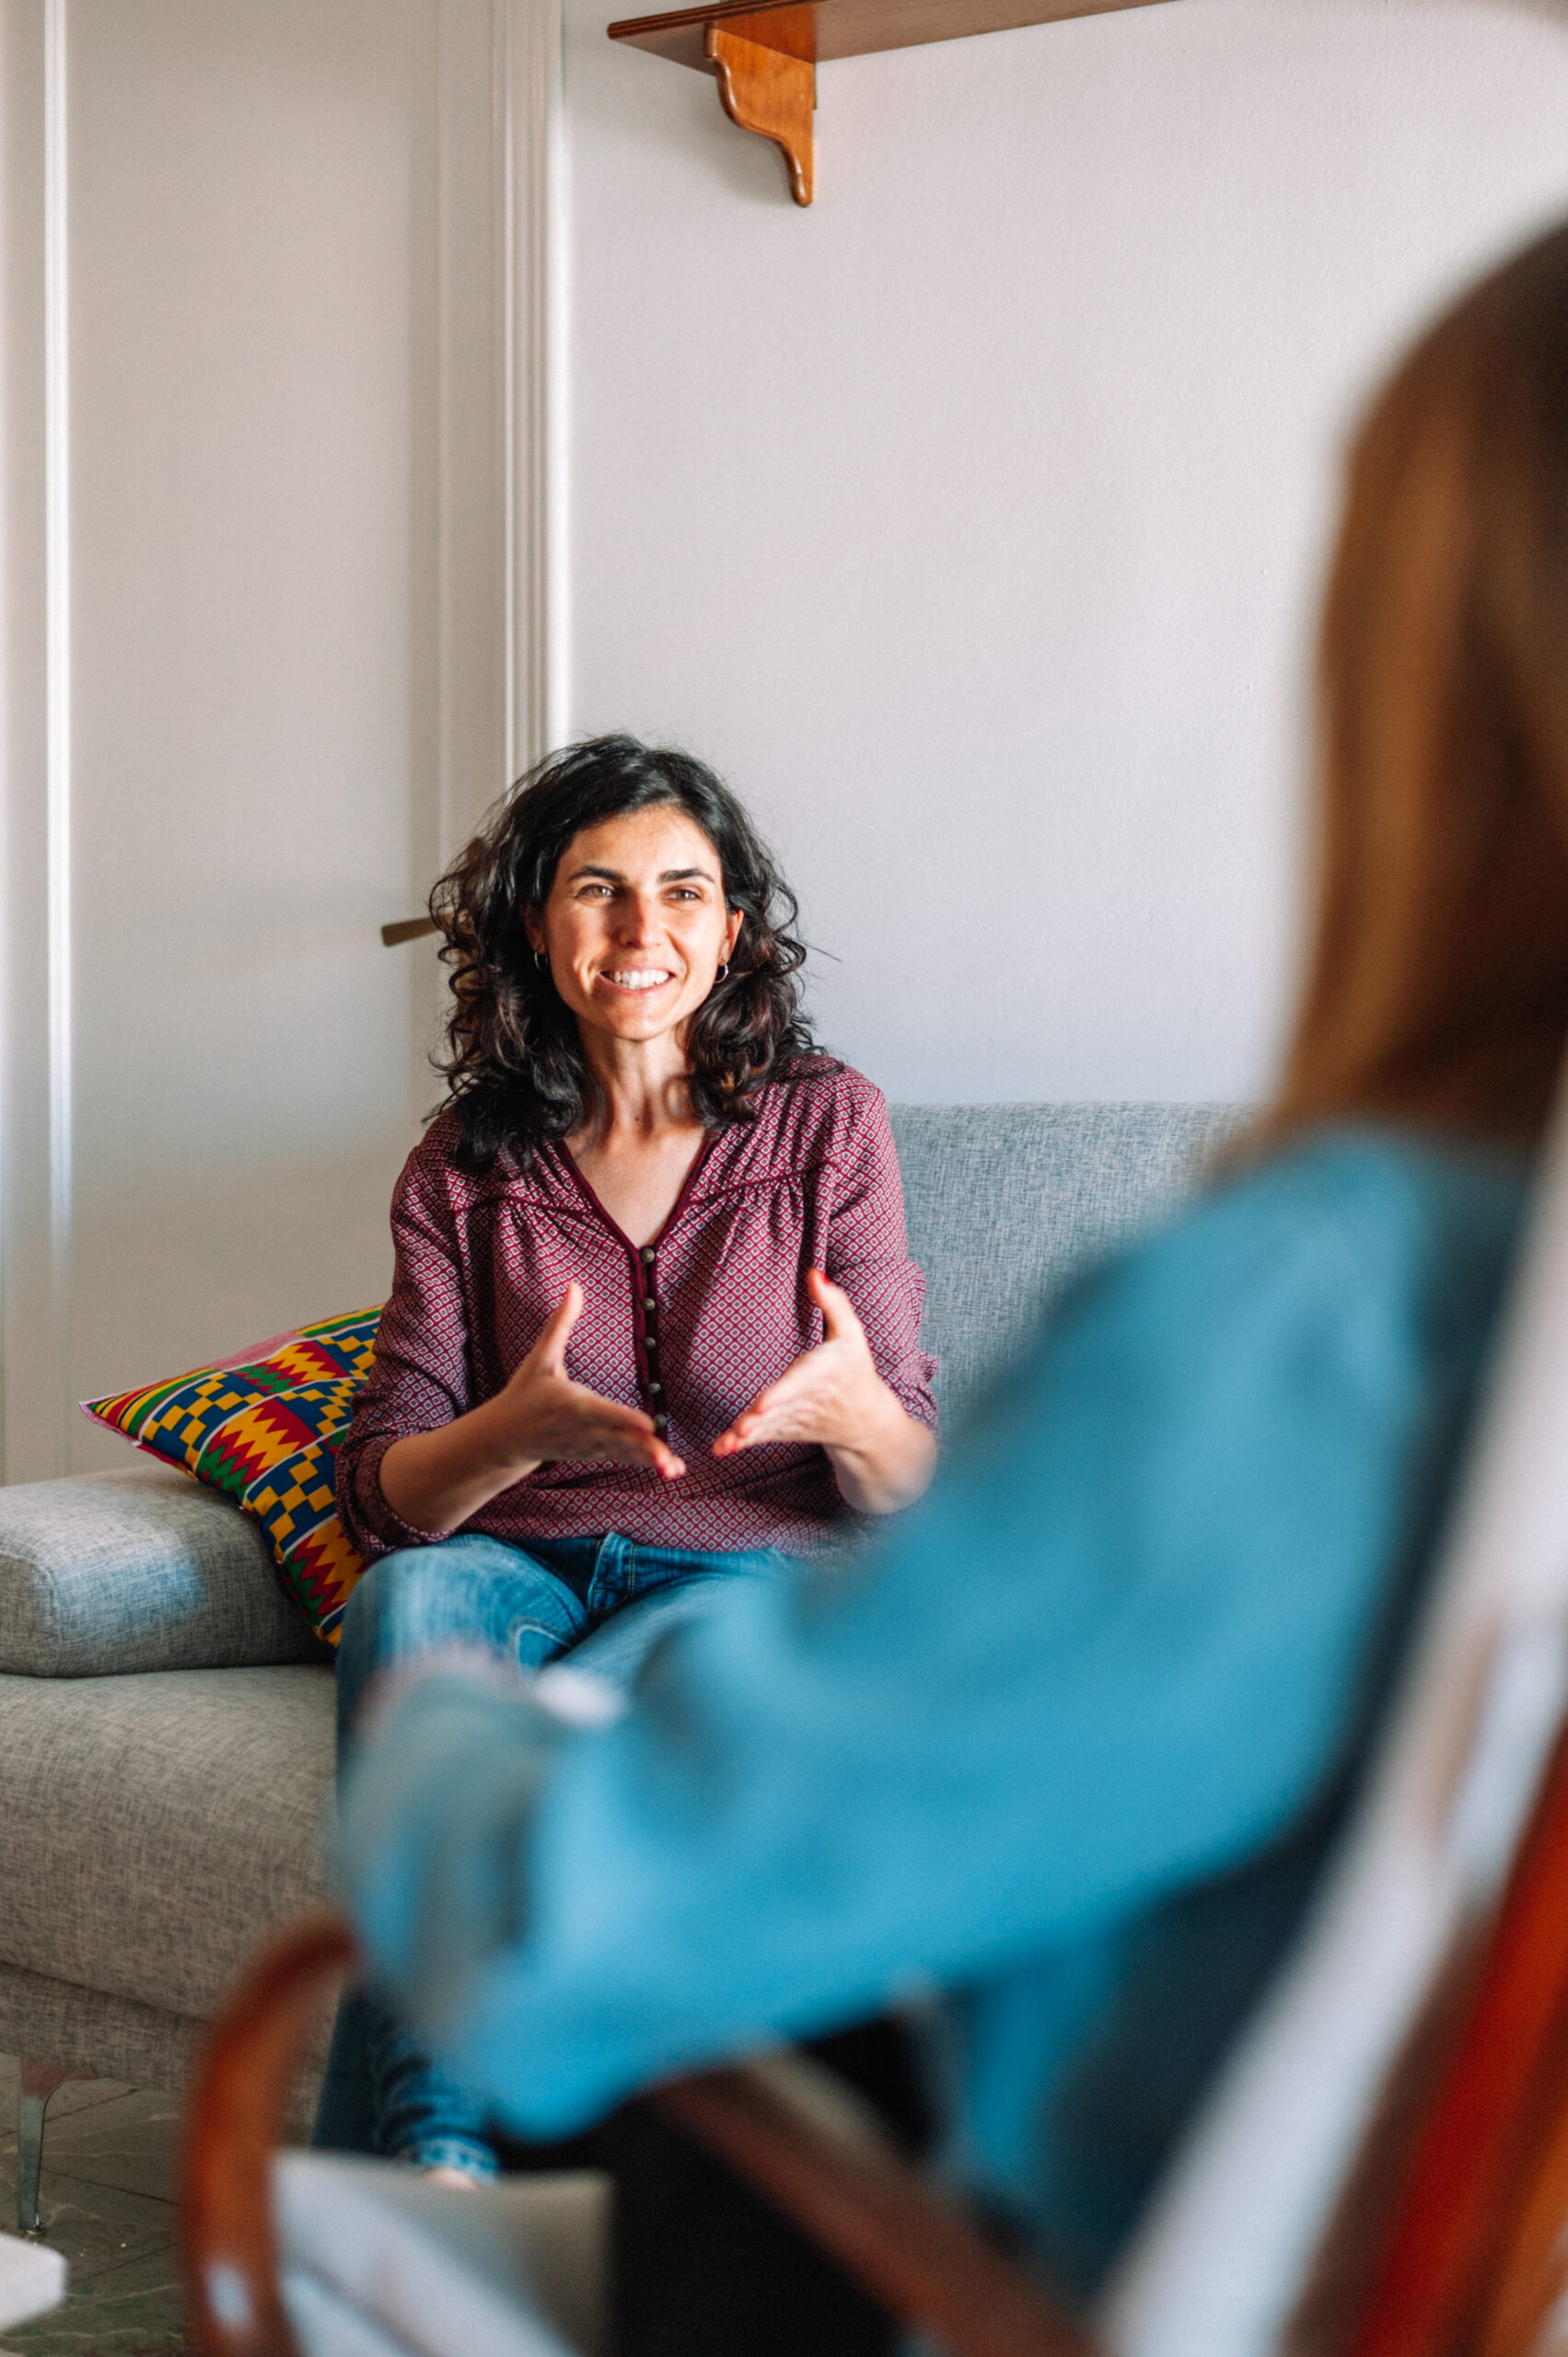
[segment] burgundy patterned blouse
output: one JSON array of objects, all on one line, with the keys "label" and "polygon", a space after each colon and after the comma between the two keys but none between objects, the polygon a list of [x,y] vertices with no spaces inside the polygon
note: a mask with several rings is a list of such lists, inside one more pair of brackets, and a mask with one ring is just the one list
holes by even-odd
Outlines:
[{"label": "burgundy patterned blouse", "polygon": [[822,1319],[805,1291],[805,1271],[819,1265],[854,1300],[878,1370],[910,1413],[935,1428],[931,1360],[919,1347],[923,1277],[908,1257],[900,1178],[882,1095],[856,1072],[819,1068],[766,1088],[756,1122],[711,1132],[657,1242],[638,1251],[610,1218],[562,1144],[542,1145],[524,1176],[465,1177],[449,1159],[457,1127],[443,1114],[409,1157],[392,1202],[396,1280],[379,1328],[375,1365],[338,1457],[339,1510],[354,1543],[367,1558],[445,1536],[405,1525],[382,1497],[377,1467],[394,1439],[440,1425],[500,1390],[575,1278],[586,1302],[568,1345],[567,1373],[603,1396],[668,1417],[667,1439],[688,1470],[673,1482],[646,1469],[597,1461],[548,1461],[463,1526],[522,1547],[533,1537],[617,1533],[650,1545],[722,1551],[776,1546],[796,1555],[817,1551],[850,1515],[823,1450],[805,1444],[769,1444],[715,1461],[710,1445],[757,1394],[822,1338]]}]

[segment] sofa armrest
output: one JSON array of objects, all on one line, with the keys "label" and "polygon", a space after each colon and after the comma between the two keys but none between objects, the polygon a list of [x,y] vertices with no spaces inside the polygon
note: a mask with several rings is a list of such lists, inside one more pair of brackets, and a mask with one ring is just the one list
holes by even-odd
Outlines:
[{"label": "sofa armrest", "polygon": [[322,1658],[322,1648],[286,1600],[276,1578],[270,1549],[260,1527],[226,1499],[174,1472],[149,1466],[0,1488],[0,1671],[46,1677],[79,1677],[172,1669],[244,1666]]}]

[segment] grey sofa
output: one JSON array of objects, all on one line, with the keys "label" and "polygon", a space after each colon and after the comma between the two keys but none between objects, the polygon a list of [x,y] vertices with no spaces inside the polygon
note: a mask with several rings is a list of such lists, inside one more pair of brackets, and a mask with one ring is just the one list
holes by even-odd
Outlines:
[{"label": "grey sofa", "polygon": [[[226,1502],[127,1452],[126,1469],[0,1491],[0,2049],[52,2068],[176,2089],[236,1967],[273,1924],[319,1898],[332,1752],[332,1668],[279,1595],[259,1530]],[[1167,1211],[1238,1121],[1236,1109],[1215,1105],[1094,1105],[895,1108],[912,1250],[928,1276],[924,1339],[942,1362],[937,1391],[950,1430],[1069,1271]],[[42,2116],[35,2096],[27,2142],[35,2144]]]}]

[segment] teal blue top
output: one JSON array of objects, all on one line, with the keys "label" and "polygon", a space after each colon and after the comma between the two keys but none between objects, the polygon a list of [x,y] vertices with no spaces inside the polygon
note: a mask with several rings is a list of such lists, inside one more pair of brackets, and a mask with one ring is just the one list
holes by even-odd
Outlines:
[{"label": "teal blue top", "polygon": [[625,1716],[597,1729],[567,1729],[512,1685],[436,1673],[400,1702],[361,1752],[342,1819],[342,1876],[372,1959],[414,2016],[523,2132],[565,2132],[652,2076],[938,1991],[953,2161],[978,2191],[1014,2212],[1063,2280],[1086,2289],[1114,2257],[1169,2145],[1296,1921],[1352,1789],[1468,1425],[1528,1190],[1519,1168],[1369,1129],[1325,1131],[1220,1185],[1167,1230],[1091,1271],[1061,1297],[1029,1353],[952,1446],[933,1492],[855,1566],[775,1586],[741,1586],[653,1655]]}]

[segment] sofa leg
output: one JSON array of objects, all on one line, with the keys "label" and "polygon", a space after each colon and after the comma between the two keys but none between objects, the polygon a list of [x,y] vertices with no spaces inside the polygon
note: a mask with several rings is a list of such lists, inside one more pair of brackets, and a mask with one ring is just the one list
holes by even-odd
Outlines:
[{"label": "sofa leg", "polygon": [[39,2198],[44,2119],[48,2103],[58,2087],[68,2080],[91,2078],[97,2075],[22,2059],[19,2074],[17,2200],[17,2231],[24,2235],[36,2235],[41,2231],[39,2212]]}]

